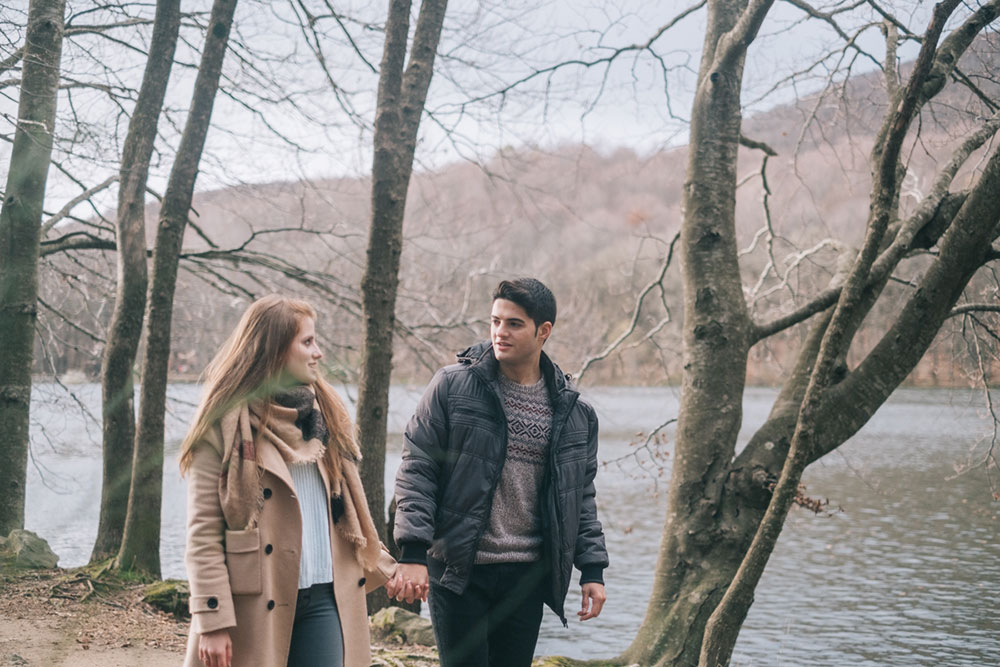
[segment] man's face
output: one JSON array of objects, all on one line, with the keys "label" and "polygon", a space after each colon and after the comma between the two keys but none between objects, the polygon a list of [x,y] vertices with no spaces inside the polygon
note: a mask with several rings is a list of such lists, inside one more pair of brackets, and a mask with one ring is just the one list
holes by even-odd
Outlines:
[{"label": "man's face", "polygon": [[551,331],[552,323],[546,322],[536,327],[534,322],[527,314],[522,307],[511,301],[497,298],[493,303],[491,315],[491,339],[495,356],[499,362],[515,365],[528,362],[538,357],[544,342]]}]

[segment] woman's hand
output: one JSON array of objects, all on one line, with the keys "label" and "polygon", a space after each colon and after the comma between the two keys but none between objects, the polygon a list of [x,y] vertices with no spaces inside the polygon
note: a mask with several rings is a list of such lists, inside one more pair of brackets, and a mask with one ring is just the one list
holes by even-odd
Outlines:
[{"label": "woman's hand", "polygon": [[232,643],[228,627],[218,630],[201,634],[199,640],[199,657],[206,667],[231,667],[232,655]]},{"label": "woman's hand", "polygon": [[385,585],[389,597],[394,598],[398,601],[405,601],[411,604],[416,598],[426,602],[429,588],[428,579],[428,573],[426,565],[407,563],[400,563],[397,567],[395,574]]}]

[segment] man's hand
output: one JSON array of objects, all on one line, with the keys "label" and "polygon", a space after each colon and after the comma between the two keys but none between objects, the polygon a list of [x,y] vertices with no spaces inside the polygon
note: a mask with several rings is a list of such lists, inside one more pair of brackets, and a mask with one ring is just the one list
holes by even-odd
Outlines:
[{"label": "man's hand", "polygon": [[416,598],[426,602],[429,588],[428,572],[426,565],[411,563],[401,563],[397,566],[395,574],[385,585],[388,596],[397,600],[412,603]]},{"label": "man's hand", "polygon": [[592,618],[596,618],[600,614],[606,599],[605,588],[603,584],[594,582],[590,582],[582,585],[582,606],[578,614],[582,622]]},{"label": "man's hand", "polygon": [[218,630],[201,634],[199,638],[199,658],[206,667],[231,667],[232,655],[232,644],[228,627]]}]

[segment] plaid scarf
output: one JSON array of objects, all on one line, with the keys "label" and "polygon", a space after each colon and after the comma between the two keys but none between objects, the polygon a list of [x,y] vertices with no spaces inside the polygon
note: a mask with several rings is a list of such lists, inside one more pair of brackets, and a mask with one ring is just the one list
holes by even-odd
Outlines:
[{"label": "plaid scarf", "polygon": [[220,420],[224,448],[219,483],[219,495],[226,524],[230,530],[242,530],[255,527],[264,500],[261,479],[264,471],[257,463],[257,447],[268,443],[276,448],[286,464],[315,462],[326,467],[330,481],[331,515],[336,529],[354,548],[356,559],[365,569],[374,569],[381,546],[369,512],[356,462],[328,449],[329,433],[311,388],[303,384],[275,395],[271,401],[257,399],[242,403],[229,412]]}]

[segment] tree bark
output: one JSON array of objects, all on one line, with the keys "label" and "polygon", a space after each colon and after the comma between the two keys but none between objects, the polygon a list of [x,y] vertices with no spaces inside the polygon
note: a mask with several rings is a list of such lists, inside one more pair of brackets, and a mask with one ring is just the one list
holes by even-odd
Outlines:
[{"label": "tree bark", "polygon": [[[447,7],[447,0],[424,0],[421,5],[408,65],[404,71],[411,4],[409,0],[390,0],[384,51],[380,72],[375,126],[371,205],[372,214],[365,270],[362,282],[363,345],[357,414],[360,445],[363,456],[361,472],[370,510],[381,540],[387,541],[384,485],[388,399],[391,376],[396,300],[402,244],[402,227],[418,129],[433,71],[434,60]],[[369,595],[370,612],[388,605],[388,599],[381,589]]]},{"label": "tree bark", "polygon": [[18,110],[18,118],[0,217],[0,339],[3,343],[0,347],[0,535],[7,535],[11,530],[24,527],[27,462],[29,443],[29,419],[35,326],[37,317],[38,267],[42,210],[52,150],[59,81],[65,5],[65,0],[33,0],[29,3]]},{"label": "tree bark", "polygon": [[124,536],[116,561],[117,568],[160,577],[159,547],[164,439],[164,421],[173,303],[180,252],[191,204],[199,164],[210,124],[211,116],[237,0],[214,0],[212,11],[188,117],[161,206],[148,298],[147,327],[147,344],[142,366],[139,422],[135,438],[130,491]]},{"label": "tree bark", "polygon": [[98,532],[91,558],[92,562],[114,556],[119,550],[124,530],[131,475],[131,458],[135,435],[134,392],[133,374],[136,355],[142,330],[147,284],[145,206],[145,193],[149,164],[171,69],[180,26],[180,0],[158,0],[147,64],[123,148],[119,182],[117,217],[117,280],[115,304],[102,362],[103,448],[103,481]]}]

